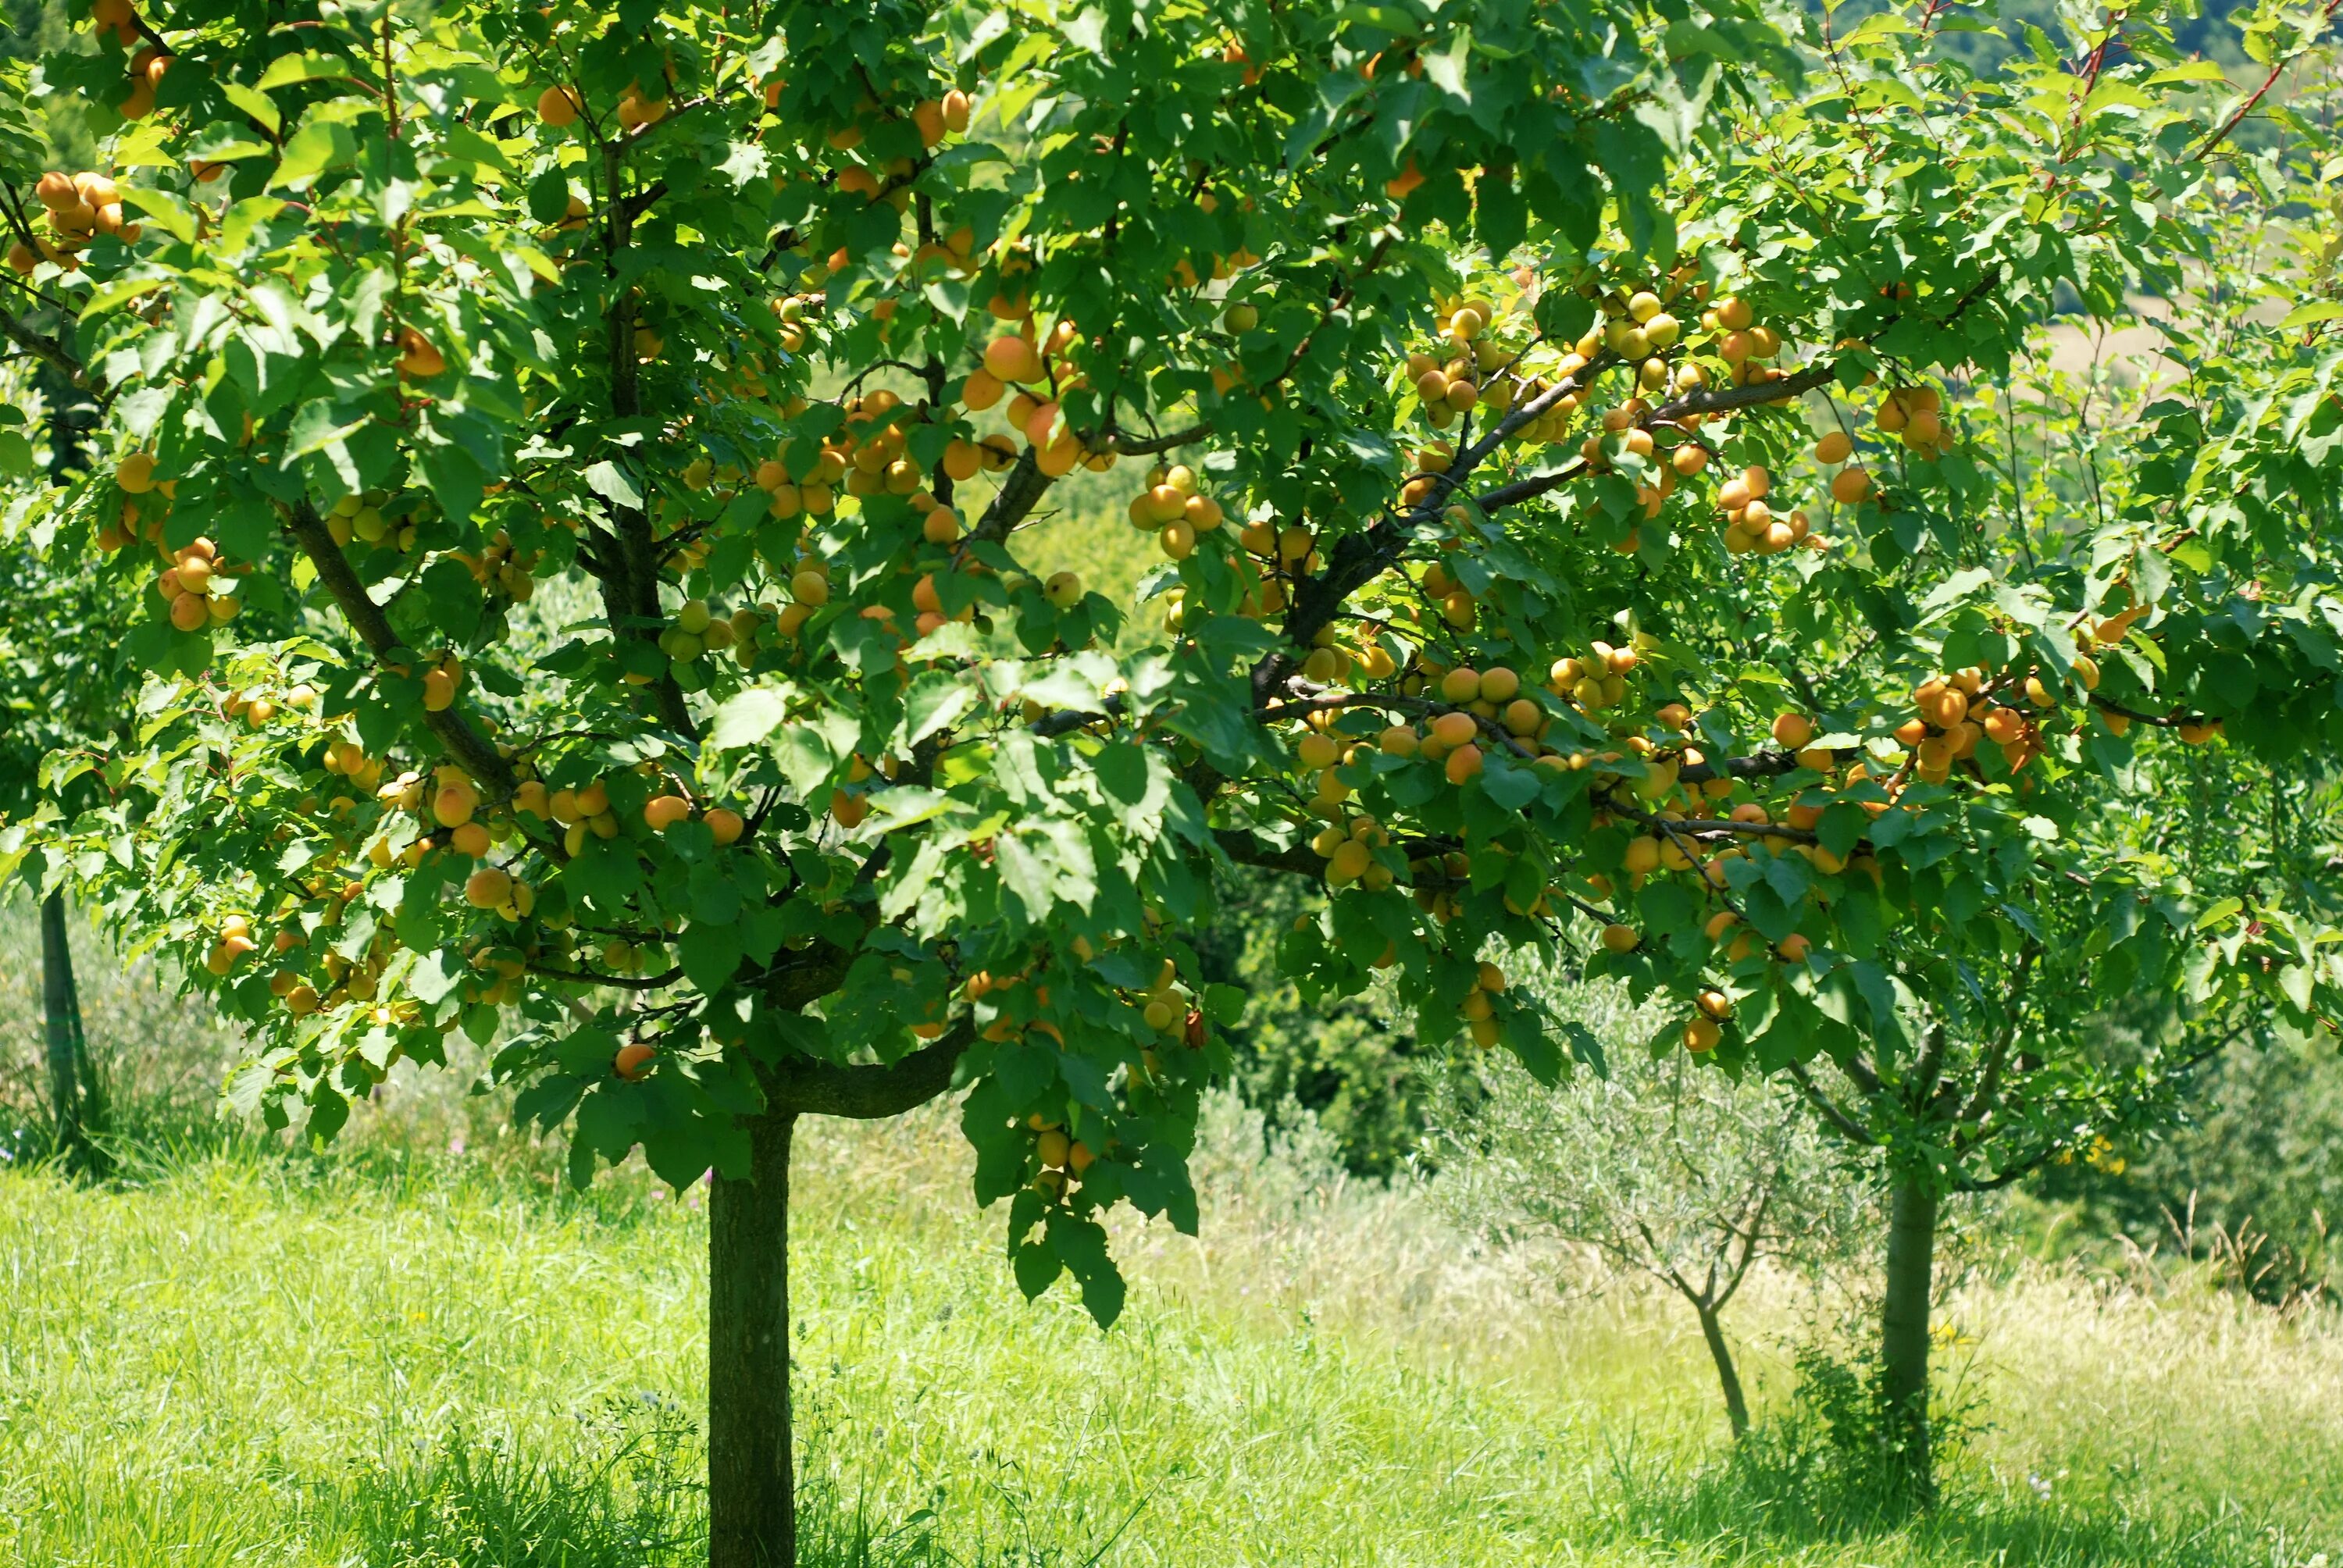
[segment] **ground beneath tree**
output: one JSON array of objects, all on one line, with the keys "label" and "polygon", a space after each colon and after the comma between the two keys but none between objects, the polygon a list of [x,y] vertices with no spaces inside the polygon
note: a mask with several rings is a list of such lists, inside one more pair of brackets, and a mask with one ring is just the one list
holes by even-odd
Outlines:
[{"label": "ground beneath tree", "polygon": [[[1197,1243],[1153,1231],[1125,1239],[1139,1289],[1121,1325],[1101,1335],[1069,1298],[1022,1302],[997,1255],[997,1223],[965,1212],[965,1174],[932,1121],[903,1130],[813,1132],[800,1161],[799,1373],[809,1419],[815,1562],[1077,1564],[1969,1563],[2298,1564],[2343,1555],[2343,1331],[2203,1294],[2045,1277],[1970,1289],[1951,1303],[1943,1328],[1974,1430],[1944,1516],[1916,1528],[1871,1525],[1815,1480],[1815,1454],[1792,1444],[1734,1465],[1690,1319],[1627,1294],[1558,1303],[1497,1262],[1466,1258],[1421,1202],[1362,1190],[1330,1194],[1242,1149],[1220,1156],[1253,1172]],[[536,1152],[409,1153],[378,1144],[319,1165],[255,1153],[206,1157],[116,1190],[81,1191],[36,1173],[0,1177],[0,1563],[43,1563],[656,1566],[689,1561],[695,1531],[705,1214],[625,1172],[582,1199],[558,1191]],[[1781,1412],[1799,1298],[1782,1287],[1738,1320],[1765,1405]]]}]

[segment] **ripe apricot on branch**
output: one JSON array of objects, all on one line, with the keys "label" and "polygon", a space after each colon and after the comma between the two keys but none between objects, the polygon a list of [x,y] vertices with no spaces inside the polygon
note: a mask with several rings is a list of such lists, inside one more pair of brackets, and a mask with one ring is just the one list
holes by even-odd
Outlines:
[{"label": "ripe apricot on branch", "polygon": [[476,908],[487,910],[498,908],[508,902],[513,893],[513,882],[508,872],[493,867],[483,867],[471,873],[465,885],[466,901]]},{"label": "ripe apricot on branch", "polygon": [[447,369],[445,359],[438,348],[415,327],[403,328],[399,337],[399,353],[395,366],[402,377],[414,380],[429,380],[440,375]]},{"label": "ripe apricot on branch", "polygon": [[1872,495],[1872,484],[1869,474],[1861,467],[1844,467],[1831,481],[1832,497],[1841,505],[1855,506],[1867,499]]}]

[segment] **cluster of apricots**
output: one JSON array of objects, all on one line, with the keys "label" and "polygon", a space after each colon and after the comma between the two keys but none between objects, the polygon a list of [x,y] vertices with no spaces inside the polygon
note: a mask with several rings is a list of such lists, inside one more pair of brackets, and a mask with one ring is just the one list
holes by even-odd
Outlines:
[{"label": "cluster of apricots", "polygon": [[533,570],[540,552],[518,550],[508,533],[499,529],[478,555],[458,549],[446,552],[448,558],[464,565],[481,587],[498,588],[516,602],[527,603],[533,596],[535,584]]},{"label": "cluster of apricots", "polygon": [[[1081,373],[1057,361],[1078,337],[1073,321],[1060,317],[1045,333],[1038,333],[1029,314],[1016,331],[997,336],[985,345],[981,365],[964,378],[959,399],[970,413],[985,412],[1005,401],[1004,418],[1032,451],[1037,467],[1051,478],[1061,477],[1080,466],[1101,472],[1112,467],[1118,456],[1110,444],[1092,447],[1067,426],[1060,397],[1083,384]],[[980,444],[1013,459],[1016,451],[1013,439],[988,437]],[[1005,461],[977,456],[993,467],[1007,467]],[[965,467],[967,455],[957,454]]]},{"label": "cluster of apricots", "polygon": [[1931,459],[1940,457],[1949,438],[1942,422],[1940,396],[1934,387],[1919,386],[1892,387],[1885,394],[1874,413],[1875,424],[1883,434],[1897,437],[1907,449],[1921,457]]},{"label": "cluster of apricots", "polygon": [[1493,962],[1483,960],[1476,965],[1473,988],[1458,1006],[1459,1016],[1465,1021],[1469,1034],[1476,1045],[1484,1049],[1493,1047],[1501,1037],[1502,1020],[1496,1009],[1505,991],[1507,983],[1503,970]]},{"label": "cluster of apricots", "polygon": [[[1376,892],[1390,887],[1395,879],[1390,867],[1373,857],[1373,851],[1391,844],[1389,834],[1373,817],[1359,815],[1321,829],[1310,841],[1312,850],[1328,862],[1324,874],[1329,886],[1338,889],[1356,884]],[[1331,738],[1314,732],[1303,739],[1304,767],[1308,766],[1307,752],[1315,741],[1333,745]],[[1344,797],[1336,794],[1327,804],[1337,806]]]},{"label": "cluster of apricots", "polygon": [[88,15],[93,33],[100,36],[110,35],[122,48],[133,51],[126,67],[126,93],[112,106],[124,119],[135,121],[146,118],[155,108],[156,92],[174,58],[155,42],[141,42],[155,36],[145,28],[131,0],[95,0]]},{"label": "cluster of apricots", "polygon": [[1198,477],[1191,467],[1182,464],[1152,467],[1146,477],[1146,487],[1129,502],[1128,516],[1133,527],[1155,534],[1163,554],[1174,560],[1185,560],[1195,549],[1199,538],[1221,528],[1226,516],[1217,500],[1200,493]]},{"label": "cluster of apricots", "polygon": [[41,176],[35,188],[48,232],[34,235],[31,245],[20,240],[13,243],[5,257],[11,271],[28,276],[44,259],[71,271],[79,265],[77,254],[99,236],[110,236],[127,245],[142,237],[143,226],[125,216],[120,189],[110,176],[90,170],[73,175],[53,170]]},{"label": "cluster of apricots", "polygon": [[319,699],[316,688],[301,682],[281,694],[281,700],[261,687],[228,692],[220,706],[224,718],[242,720],[252,729],[261,729],[284,712],[314,709]]},{"label": "cluster of apricots", "polygon": [[1071,1138],[1061,1123],[1036,1113],[1027,1122],[1033,1134],[1033,1157],[1041,1168],[1034,1177],[1034,1186],[1046,1196],[1060,1197],[1081,1178],[1097,1156],[1081,1140]]},{"label": "cluster of apricots", "polygon": [[176,480],[157,477],[155,457],[143,450],[134,450],[117,460],[115,483],[124,500],[116,520],[100,528],[95,540],[101,549],[112,554],[141,538],[153,544],[166,564],[177,564],[177,554],[165,545],[164,519],[169,513],[177,487]]},{"label": "cluster of apricots", "polygon": [[[2010,671],[1993,675],[1973,666],[1925,680],[1911,697],[1916,716],[1898,725],[1896,738],[1910,750],[1915,771],[1925,782],[1945,783],[1956,764],[1972,756],[1981,741],[1997,745],[2010,771],[2020,769],[2041,749],[2040,732],[2026,710],[2056,709],[2058,699],[2035,672]],[[2087,690],[2097,686],[2097,666],[2087,657],[2077,658],[2077,672]]]},{"label": "cluster of apricots", "polygon": [[718,617],[704,599],[693,598],[681,605],[658,640],[661,648],[675,664],[689,666],[705,654],[730,651],[743,668],[753,667],[760,648],[759,637],[768,620],[779,621],[779,614],[766,614],[752,607],[743,607],[728,617]]},{"label": "cluster of apricots", "polygon": [[[614,108],[614,116],[621,130],[631,135],[664,120],[671,111],[671,101],[664,87],[655,95],[635,80],[623,90]],[[545,87],[537,100],[536,109],[540,121],[550,128],[564,128],[576,123],[583,114],[583,99],[574,87],[558,85]]]},{"label": "cluster of apricots", "polygon": [[1549,689],[1590,715],[1624,704],[1629,694],[1629,678],[1643,664],[1643,635],[1628,643],[1614,645],[1600,639],[1590,639],[1584,653],[1559,657],[1549,669]]},{"label": "cluster of apricots", "polygon": [[173,554],[173,564],[161,570],[156,587],[166,604],[171,625],[182,631],[191,631],[234,618],[241,602],[228,591],[216,547],[209,539],[199,538]]},{"label": "cluster of apricots", "polygon": [[431,504],[427,495],[417,493],[400,495],[379,489],[339,497],[327,511],[324,519],[336,544],[346,548],[354,542],[411,552],[416,547],[417,523],[426,517]]},{"label": "cluster of apricots", "polygon": [[1763,466],[1751,466],[1719,487],[1716,504],[1725,518],[1725,543],[1729,553],[1778,554],[1804,543],[1815,548],[1824,548],[1824,540],[1811,533],[1809,519],[1804,510],[1794,508],[1784,515],[1771,503],[1772,477]]}]

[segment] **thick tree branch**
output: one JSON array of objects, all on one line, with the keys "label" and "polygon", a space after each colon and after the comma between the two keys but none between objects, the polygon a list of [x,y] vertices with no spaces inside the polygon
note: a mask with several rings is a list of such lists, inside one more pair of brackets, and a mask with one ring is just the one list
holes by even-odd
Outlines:
[{"label": "thick tree branch", "polygon": [[1727,759],[1721,763],[1697,763],[1680,766],[1677,776],[1681,782],[1703,782],[1721,777],[1746,780],[1777,777],[1794,771],[1801,766],[1795,754],[1785,750],[1763,750],[1747,757]]},{"label": "thick tree branch", "polygon": [[1834,382],[1836,373],[1835,362],[1825,361],[1785,377],[1733,387],[1701,390],[1653,410],[1643,421],[1646,426],[1679,422],[1687,416],[1722,413],[1787,400]]},{"label": "thick tree branch", "polygon": [[1207,438],[1212,434],[1213,427],[1210,422],[1202,422],[1182,430],[1142,438],[1134,438],[1118,434],[1114,437],[1112,449],[1121,455],[1132,457],[1159,455]]},{"label": "thick tree branch", "polygon": [[70,355],[57,339],[42,335],[7,312],[0,311],[0,333],[33,357],[70,378],[77,388],[87,389],[84,367]]},{"label": "thick tree branch", "polygon": [[1052,481],[1040,471],[1036,451],[1029,446],[1010,469],[997,496],[968,535],[970,539],[981,539],[997,544],[1006,539],[1033,509]]},{"label": "thick tree branch", "polygon": [[[380,663],[388,665],[397,652],[407,651],[381,608],[370,598],[323,519],[305,497],[289,510],[287,527],[317,571],[318,578],[350,626]],[[513,769],[491,739],[477,726],[460,703],[424,713],[425,723],[455,760],[488,789],[493,801],[509,799],[518,782]]]},{"label": "thick tree branch", "polygon": [[964,1020],[936,1040],[891,1064],[843,1065],[796,1056],[762,1070],[761,1076],[771,1110],[789,1115],[815,1114],[869,1120],[895,1116],[933,1100],[950,1088],[955,1064],[975,1039],[974,1028]]},{"label": "thick tree branch", "polygon": [[[629,246],[637,199],[624,196],[625,148],[612,143],[604,147],[602,171],[608,196],[605,230],[606,270],[611,282],[611,302],[606,318],[606,348],[613,416],[625,420],[641,414],[634,290],[618,283],[619,254]],[[613,505],[616,558],[603,563],[616,568],[598,578],[613,638],[648,641],[657,635],[650,628],[663,619],[659,596],[663,550],[646,508]],[[670,672],[664,671],[643,689],[656,708],[659,719],[679,737],[696,739],[696,730],[682,692]]]},{"label": "thick tree branch", "polygon": [[1297,845],[1282,849],[1272,849],[1243,829],[1214,829],[1213,837],[1221,850],[1235,863],[1302,876],[1317,881],[1322,879],[1326,863],[1305,845]]},{"label": "thick tree branch", "polygon": [[1803,1063],[1793,1063],[1787,1070],[1792,1080],[1827,1123],[1851,1141],[1864,1147],[1876,1147],[1878,1141],[1869,1128],[1838,1105],[1814,1081]]}]

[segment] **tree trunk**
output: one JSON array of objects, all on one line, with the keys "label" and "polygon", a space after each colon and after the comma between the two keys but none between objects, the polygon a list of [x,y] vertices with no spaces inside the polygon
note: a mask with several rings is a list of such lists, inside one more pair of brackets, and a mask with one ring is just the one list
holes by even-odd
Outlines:
[{"label": "tree trunk", "polygon": [[789,1161],[795,1115],[776,1112],[751,1123],[751,1170],[745,1180],[716,1179],[710,1194],[709,1368],[709,1568],[795,1568],[796,1546],[789,1360],[788,1222]]},{"label": "tree trunk", "polygon": [[1715,1362],[1733,1436],[1737,1440],[1747,1434],[1749,1417],[1744,1392],[1730,1349],[1722,1331],[1719,1314],[1715,1307],[1696,1302],[1694,1305],[1707,1346]]},{"label": "tree trunk", "polygon": [[1915,1503],[1933,1502],[1934,1487],[1928,1412],[1930,1332],[1934,1249],[1940,1201],[1937,1190],[1925,1171],[1900,1172],[1893,1183],[1882,1316],[1880,1396],[1888,1462]]},{"label": "tree trunk", "polygon": [[64,901],[61,893],[53,891],[43,901],[41,914],[45,1051],[55,1124],[54,1149],[70,1158],[78,1158],[84,1147],[83,1027],[73,971]]}]

